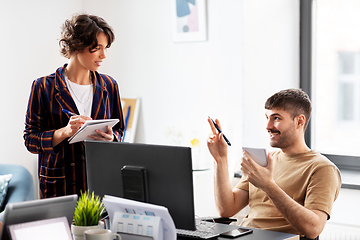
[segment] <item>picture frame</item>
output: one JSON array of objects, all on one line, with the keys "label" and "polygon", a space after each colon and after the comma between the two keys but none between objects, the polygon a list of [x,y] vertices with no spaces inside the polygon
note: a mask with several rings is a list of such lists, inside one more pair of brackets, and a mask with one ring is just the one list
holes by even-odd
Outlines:
[{"label": "picture frame", "polygon": [[206,5],[206,0],[171,0],[172,31],[173,42],[188,42],[207,41],[207,28]]},{"label": "picture frame", "polygon": [[123,134],[122,142],[134,143],[135,142],[135,138],[138,119],[140,106],[140,98],[121,98],[121,102],[122,106],[125,125],[124,136]]}]

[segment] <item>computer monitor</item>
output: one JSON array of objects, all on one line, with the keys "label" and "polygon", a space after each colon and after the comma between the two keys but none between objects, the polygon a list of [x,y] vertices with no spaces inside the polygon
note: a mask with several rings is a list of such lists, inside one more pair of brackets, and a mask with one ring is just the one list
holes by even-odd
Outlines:
[{"label": "computer monitor", "polygon": [[167,207],[174,221],[176,228],[181,229],[196,230],[195,221],[191,149],[187,147],[168,146],[144,144],[92,141],[85,141],[85,149],[88,187],[90,191],[100,196],[109,195],[134,199],[138,198],[150,203]]},{"label": "computer monitor", "polygon": [[7,230],[8,226],[15,224],[21,223],[25,223],[39,220],[50,219],[60,217],[66,217],[68,222],[69,227],[72,222],[74,211],[78,197],[75,193],[74,195],[63,196],[51,198],[28,201],[24,202],[10,203],[6,206],[3,219],[3,224],[1,233],[0,240],[9,240],[10,238]]}]

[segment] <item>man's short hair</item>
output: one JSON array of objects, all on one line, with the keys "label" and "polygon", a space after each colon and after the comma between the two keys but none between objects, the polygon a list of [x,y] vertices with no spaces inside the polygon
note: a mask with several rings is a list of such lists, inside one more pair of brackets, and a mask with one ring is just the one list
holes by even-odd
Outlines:
[{"label": "man's short hair", "polygon": [[288,90],[283,90],[277,93],[268,98],[265,104],[265,109],[269,110],[274,109],[281,109],[286,111],[290,113],[293,119],[298,116],[302,114],[305,116],[306,120],[304,126],[304,131],[307,127],[310,119],[312,108],[311,102],[309,96],[305,92],[300,89],[286,89]]}]

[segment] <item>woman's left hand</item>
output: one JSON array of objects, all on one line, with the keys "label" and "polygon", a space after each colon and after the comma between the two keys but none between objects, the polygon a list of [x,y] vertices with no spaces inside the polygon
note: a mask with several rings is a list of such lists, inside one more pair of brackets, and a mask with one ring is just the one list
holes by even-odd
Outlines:
[{"label": "woman's left hand", "polygon": [[107,132],[103,132],[99,130],[96,130],[94,131],[100,135],[89,135],[89,137],[95,140],[104,141],[112,142],[114,139],[114,135],[111,127],[107,126]]}]

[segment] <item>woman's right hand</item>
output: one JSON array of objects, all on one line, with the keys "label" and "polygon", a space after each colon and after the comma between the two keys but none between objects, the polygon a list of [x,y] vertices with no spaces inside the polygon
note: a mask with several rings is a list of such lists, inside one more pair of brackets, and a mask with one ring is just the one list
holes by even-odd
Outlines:
[{"label": "woman's right hand", "polygon": [[72,137],[83,125],[87,120],[89,120],[93,119],[87,116],[79,115],[75,115],[77,116],[71,116],[67,125],[64,130],[65,130],[65,135],[68,137]]},{"label": "woman's right hand", "polygon": [[[213,156],[214,160],[218,163],[219,161],[226,160],[227,162],[227,158],[228,146],[226,142],[223,137],[223,134],[218,132],[210,118],[208,118],[208,121],[211,128],[212,133],[209,136],[207,140],[207,144],[210,154]],[[221,130],[221,126],[219,120],[215,118],[215,122]]]},{"label": "woman's right hand", "polygon": [[53,148],[64,140],[68,138],[73,136],[83,125],[87,120],[91,120],[92,118],[85,116],[81,115],[77,115],[75,116],[71,116],[67,125],[67,126],[64,127],[55,131],[53,137],[52,142]]}]

